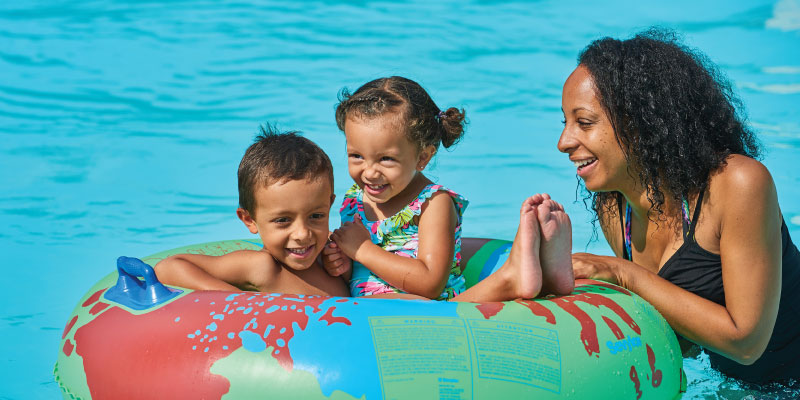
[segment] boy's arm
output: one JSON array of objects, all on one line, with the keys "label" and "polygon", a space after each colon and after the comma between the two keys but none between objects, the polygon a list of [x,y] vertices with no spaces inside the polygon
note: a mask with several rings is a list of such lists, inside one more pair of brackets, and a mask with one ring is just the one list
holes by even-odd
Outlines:
[{"label": "boy's arm", "polygon": [[258,290],[265,277],[262,275],[271,273],[276,267],[274,260],[268,253],[261,251],[242,250],[219,256],[212,256],[192,254],[183,254],[172,256],[159,262],[155,267],[155,271],[160,281],[167,284],[198,290],[225,290],[229,291],[242,290]]}]

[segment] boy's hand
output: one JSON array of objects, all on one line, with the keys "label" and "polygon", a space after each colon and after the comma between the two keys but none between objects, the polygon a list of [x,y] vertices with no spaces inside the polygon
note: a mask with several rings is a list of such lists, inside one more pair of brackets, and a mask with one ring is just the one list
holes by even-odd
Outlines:
[{"label": "boy's hand", "polygon": [[369,233],[362,223],[359,215],[357,214],[354,221],[343,223],[341,227],[333,231],[331,238],[345,254],[352,260],[357,260],[356,253],[362,246],[372,244]]},{"label": "boy's hand", "polygon": [[345,255],[335,242],[329,241],[323,249],[322,254],[323,266],[328,274],[335,277],[340,276],[350,271],[352,264],[351,260]]}]

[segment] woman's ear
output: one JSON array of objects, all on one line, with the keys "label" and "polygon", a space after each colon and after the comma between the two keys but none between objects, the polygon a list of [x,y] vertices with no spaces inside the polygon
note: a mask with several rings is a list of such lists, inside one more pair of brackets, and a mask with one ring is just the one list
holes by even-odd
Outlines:
[{"label": "woman's ear", "polygon": [[258,228],[255,221],[248,211],[242,208],[238,208],[236,212],[238,217],[246,226],[251,233],[256,234],[258,233]]},{"label": "woman's ear", "polygon": [[430,145],[421,150],[418,158],[417,169],[418,171],[422,171],[427,165],[436,153],[436,146]]}]

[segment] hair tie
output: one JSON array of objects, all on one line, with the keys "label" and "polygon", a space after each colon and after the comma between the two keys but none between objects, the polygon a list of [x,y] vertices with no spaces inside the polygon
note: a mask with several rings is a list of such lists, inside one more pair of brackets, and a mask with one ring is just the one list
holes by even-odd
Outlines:
[{"label": "hair tie", "polygon": [[437,114],[437,118],[440,120],[441,120],[446,117],[446,115],[445,111],[441,111]]}]

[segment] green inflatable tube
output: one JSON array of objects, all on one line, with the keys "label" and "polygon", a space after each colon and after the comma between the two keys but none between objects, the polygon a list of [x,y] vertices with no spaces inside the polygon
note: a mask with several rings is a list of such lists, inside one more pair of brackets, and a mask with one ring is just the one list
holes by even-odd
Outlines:
[{"label": "green inflatable tube", "polygon": [[[65,399],[249,399],[260,398],[323,399],[552,399],[568,397],[578,399],[679,399],[687,384],[682,368],[682,357],[675,334],[657,311],[640,297],[618,286],[594,281],[579,281],[574,292],[567,296],[496,303],[469,303],[309,296],[253,292],[196,291],[161,287],[150,268],[121,261],[119,269],[99,281],[79,301],[64,329],[54,373]],[[472,285],[501,265],[511,245],[507,241],[489,241],[468,262],[463,275]],[[173,254],[187,253],[219,255],[235,250],[262,248],[259,240],[232,240],[183,247],[142,258],[150,266]]]}]

